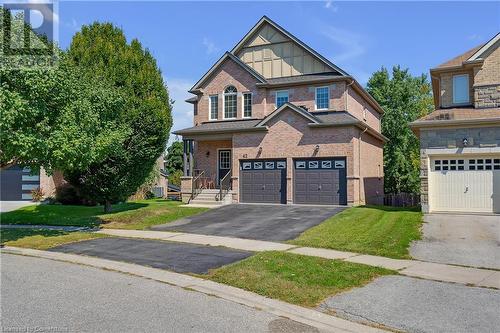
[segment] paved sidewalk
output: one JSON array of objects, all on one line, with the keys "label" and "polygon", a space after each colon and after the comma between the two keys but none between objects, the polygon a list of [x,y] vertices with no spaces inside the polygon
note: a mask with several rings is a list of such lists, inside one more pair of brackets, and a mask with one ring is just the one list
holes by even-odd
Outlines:
[{"label": "paved sidewalk", "polygon": [[500,271],[433,263],[415,260],[404,260],[325,249],[302,247],[287,244],[227,237],[182,233],[155,231],[123,230],[119,229],[100,229],[97,233],[123,237],[166,240],[176,242],[190,243],[214,246],[223,246],[236,249],[258,252],[276,250],[329,259],[335,259],[385,268],[399,271],[400,274],[424,279],[449,282],[500,289]]},{"label": "paved sidewalk", "polygon": [[241,289],[191,276],[139,265],[79,255],[11,247],[4,247],[1,252],[5,253],[29,256],[68,262],[131,274],[193,290],[209,295],[216,296],[240,304],[259,309],[265,312],[291,319],[297,322],[315,327],[322,331],[334,332],[371,333],[384,332],[380,329],[371,327],[322,313],[318,311],[261,296]]}]

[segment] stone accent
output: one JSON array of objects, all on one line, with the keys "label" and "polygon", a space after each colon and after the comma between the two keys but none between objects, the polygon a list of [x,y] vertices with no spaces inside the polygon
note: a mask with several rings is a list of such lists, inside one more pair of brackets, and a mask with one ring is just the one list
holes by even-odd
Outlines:
[{"label": "stone accent", "polygon": [[474,88],[474,94],[475,108],[485,108],[500,107],[500,84],[496,85],[484,86],[478,86]]},{"label": "stone accent", "polygon": [[423,212],[425,213],[429,212],[428,188],[428,157],[423,148],[420,151],[420,182],[421,180],[420,189],[421,207]]},{"label": "stone accent", "polygon": [[420,135],[421,149],[430,148],[464,148],[463,140],[465,138],[468,142],[467,147],[471,147],[500,146],[500,127],[479,127],[473,128],[460,128],[438,129],[421,129]]}]

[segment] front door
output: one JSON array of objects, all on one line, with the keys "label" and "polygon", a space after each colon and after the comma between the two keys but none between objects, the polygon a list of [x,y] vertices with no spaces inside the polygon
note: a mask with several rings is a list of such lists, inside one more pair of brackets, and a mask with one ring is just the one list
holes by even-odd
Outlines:
[{"label": "front door", "polygon": [[219,150],[218,157],[218,174],[217,185],[219,185],[221,180],[230,172],[231,168],[231,150]]}]

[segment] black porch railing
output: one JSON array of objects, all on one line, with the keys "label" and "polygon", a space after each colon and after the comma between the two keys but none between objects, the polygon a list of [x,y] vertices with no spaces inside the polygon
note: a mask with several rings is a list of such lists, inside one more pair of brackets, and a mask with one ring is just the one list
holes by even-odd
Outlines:
[{"label": "black porch railing", "polygon": [[219,187],[219,192],[216,198],[217,201],[221,201],[229,191],[231,188],[231,171],[230,171],[220,180]]}]

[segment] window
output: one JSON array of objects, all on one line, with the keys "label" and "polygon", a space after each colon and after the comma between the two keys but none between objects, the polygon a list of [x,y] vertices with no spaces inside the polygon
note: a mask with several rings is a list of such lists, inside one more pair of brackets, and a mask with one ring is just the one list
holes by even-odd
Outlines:
[{"label": "window", "polygon": [[468,103],[469,101],[469,78],[467,74],[462,74],[464,75],[457,75],[453,76],[453,103],[455,104],[459,104]]},{"label": "window", "polygon": [[210,120],[214,120],[218,119],[218,97],[217,95],[213,95],[209,97],[209,118]]},{"label": "window", "polygon": [[247,170],[251,169],[251,163],[249,162],[245,162],[243,163],[242,164],[243,170]]},{"label": "window", "polygon": [[277,168],[280,169],[285,169],[286,167],[286,162],[282,161],[278,161],[280,162],[277,162]]},{"label": "window", "polygon": [[280,107],[288,101],[289,96],[288,95],[288,91],[284,90],[286,91],[277,91],[276,94],[276,108],[278,108]]},{"label": "window", "polygon": [[252,116],[252,94],[250,93],[244,93],[243,96],[243,117],[244,117],[248,118]]},{"label": "window", "polygon": [[265,169],[274,169],[274,167],[275,163],[273,162],[265,162]]},{"label": "window", "polygon": [[345,166],[345,162],[343,161],[335,161],[335,168],[344,168]]},{"label": "window", "polygon": [[254,162],[254,169],[262,169],[263,167],[263,163],[261,162]]},{"label": "window", "polygon": [[331,168],[332,166],[332,162],[330,161],[322,161],[322,168]]},{"label": "window", "polygon": [[316,90],[316,110],[321,110],[330,108],[329,107],[329,88],[327,87],[317,87]]},{"label": "window", "polygon": [[230,86],[225,89],[224,94],[224,118],[227,119],[236,118],[237,116],[237,90],[234,86]]},{"label": "window", "polygon": [[296,164],[296,168],[298,169],[302,169],[306,168],[306,162],[304,161],[297,161]]},{"label": "window", "polygon": [[317,169],[319,166],[319,161],[309,161],[309,168],[313,169]]}]

